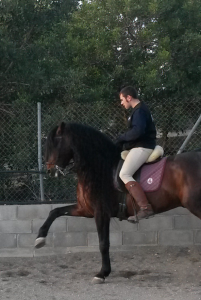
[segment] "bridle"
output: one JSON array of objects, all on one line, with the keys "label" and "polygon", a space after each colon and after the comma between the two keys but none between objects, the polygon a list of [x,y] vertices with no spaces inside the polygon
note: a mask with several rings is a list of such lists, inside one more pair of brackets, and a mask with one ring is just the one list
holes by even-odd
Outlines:
[{"label": "bridle", "polygon": [[60,167],[51,162],[47,162],[46,164],[54,166],[55,170],[56,169],[55,173],[55,177],[58,177],[59,173],[64,176],[68,175],[73,169],[74,167],[74,161],[72,161],[64,168]]},{"label": "bridle", "polygon": [[64,169],[60,167],[57,165],[55,165],[56,172],[55,173],[55,177],[58,177],[59,173],[64,176],[65,176]]}]

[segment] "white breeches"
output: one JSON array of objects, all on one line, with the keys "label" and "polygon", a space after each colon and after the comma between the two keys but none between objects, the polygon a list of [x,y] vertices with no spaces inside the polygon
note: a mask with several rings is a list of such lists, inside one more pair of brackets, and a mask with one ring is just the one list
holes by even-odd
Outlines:
[{"label": "white breeches", "polygon": [[126,158],[119,174],[120,177],[124,184],[128,183],[130,181],[134,181],[133,175],[147,160],[153,151],[153,149],[149,149],[140,147],[136,148],[131,149]]}]

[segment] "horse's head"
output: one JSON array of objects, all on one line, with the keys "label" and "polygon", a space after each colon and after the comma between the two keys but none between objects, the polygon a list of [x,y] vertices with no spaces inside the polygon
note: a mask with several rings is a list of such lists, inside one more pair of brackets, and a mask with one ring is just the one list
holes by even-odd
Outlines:
[{"label": "horse's head", "polygon": [[63,173],[63,171],[73,157],[73,152],[70,145],[70,138],[65,132],[65,124],[63,121],[62,123],[51,131],[48,135],[45,150],[45,159],[47,170],[51,175],[58,176],[58,175]]}]

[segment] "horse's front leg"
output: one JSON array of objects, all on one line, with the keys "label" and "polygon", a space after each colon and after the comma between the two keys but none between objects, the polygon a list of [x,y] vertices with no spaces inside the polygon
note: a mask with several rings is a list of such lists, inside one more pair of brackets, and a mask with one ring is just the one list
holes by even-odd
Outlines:
[{"label": "horse's front leg", "polygon": [[111,269],[110,259],[109,252],[110,243],[109,240],[109,233],[110,217],[104,216],[99,212],[100,213],[95,214],[95,219],[98,233],[99,241],[99,248],[101,253],[102,259],[102,266],[100,272],[94,277],[92,282],[95,283],[103,283],[105,279],[105,277],[109,276]]},{"label": "horse's front leg", "polygon": [[79,211],[78,210],[77,204],[73,204],[67,206],[56,208],[50,211],[48,218],[46,220],[40,229],[37,237],[35,241],[35,248],[40,248],[44,246],[45,244],[45,239],[48,233],[50,227],[56,218],[60,217],[61,216],[79,216],[81,215]]}]

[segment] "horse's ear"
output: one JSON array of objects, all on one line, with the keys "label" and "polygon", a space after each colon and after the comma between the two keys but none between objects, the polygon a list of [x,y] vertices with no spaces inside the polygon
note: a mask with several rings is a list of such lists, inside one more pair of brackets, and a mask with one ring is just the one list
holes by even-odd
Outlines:
[{"label": "horse's ear", "polygon": [[60,136],[63,135],[65,127],[65,123],[63,122],[61,122],[57,129],[56,134],[56,136]]}]

